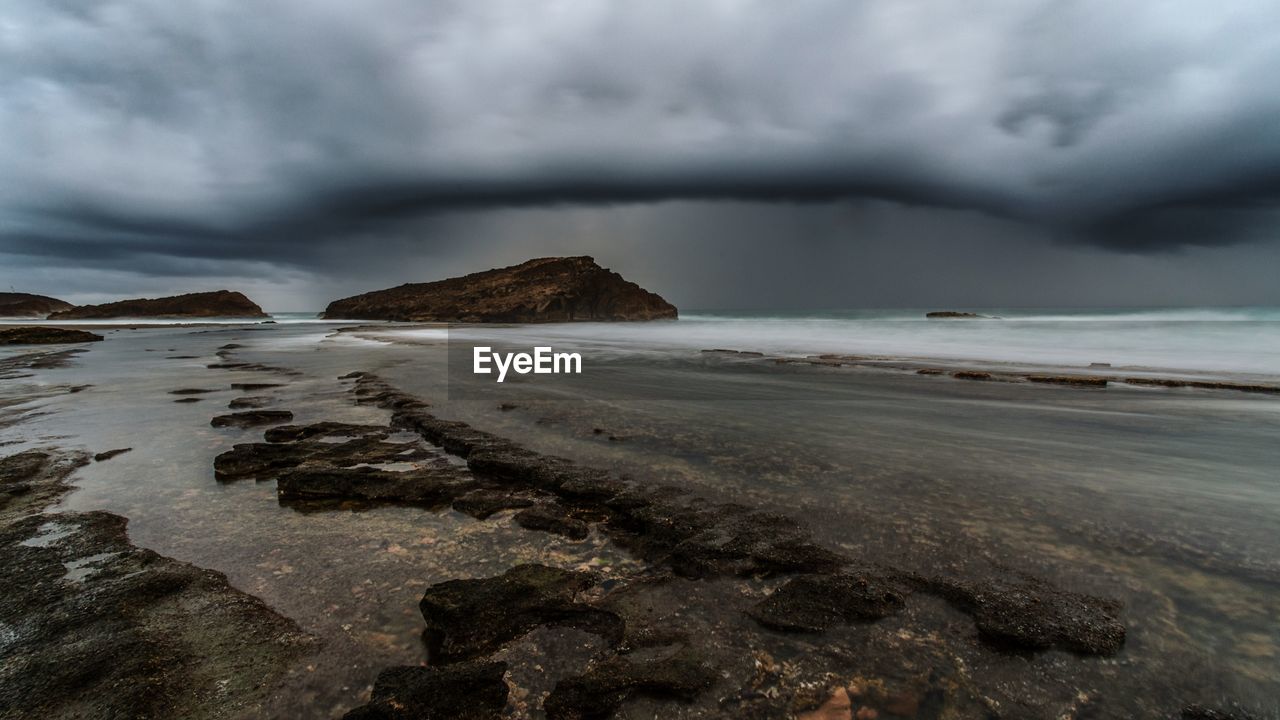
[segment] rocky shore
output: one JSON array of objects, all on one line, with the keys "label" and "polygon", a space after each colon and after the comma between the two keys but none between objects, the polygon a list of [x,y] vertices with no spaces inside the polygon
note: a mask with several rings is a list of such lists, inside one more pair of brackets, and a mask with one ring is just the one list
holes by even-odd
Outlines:
[{"label": "rocky shore", "polygon": [[322,313],[325,318],[430,322],[489,322],[522,323],[585,321],[638,321],[677,318],[677,309],[659,296],[599,265],[590,256],[533,259],[522,264],[429,283],[409,284],[334,301]]},{"label": "rocky shore", "polygon": [[[548,718],[609,717],[626,702],[688,703],[709,713],[706,703],[717,696],[715,716],[783,717],[826,702],[828,687],[796,699],[797,688],[765,694],[751,690],[765,682],[748,647],[766,647],[839,629],[894,619],[884,632],[898,634],[936,611],[929,597],[970,618],[975,639],[990,652],[1063,650],[1086,656],[1109,656],[1122,649],[1126,634],[1115,601],[1068,592],[1034,579],[931,576],[882,566],[818,546],[799,522],[784,515],[732,503],[712,503],[677,487],[658,485],[530,451],[503,438],[432,414],[426,401],[401,392],[372,374],[347,375],[355,401],[385,408],[393,414],[387,426],[327,422],[269,427],[261,443],[240,443],[214,460],[219,480],[276,480],[280,502],[308,511],[399,503],[431,510],[449,508],[486,520],[507,509],[521,528],[578,538],[599,532],[646,562],[642,572],[616,578],[540,565],[521,565],[496,576],[446,582],[427,588],[420,604],[430,661],[428,667],[395,667],[380,675],[369,704],[352,711],[347,718],[451,717],[460,696],[484,697],[482,718],[498,716],[510,690],[503,678],[506,648],[532,632],[553,627],[597,637],[600,648],[578,674],[559,678],[541,704]],[[856,709],[885,714],[907,701],[934,708],[918,717],[970,717],[999,690],[984,683],[982,693],[957,692],[949,679],[918,678],[897,691],[881,686],[860,690]],[[713,639],[681,615],[723,625]],[[407,429],[421,440],[391,440]]]},{"label": "rocky shore", "polygon": [[50,513],[45,510],[69,489],[65,481],[89,459],[85,454],[35,449],[0,458],[0,677],[0,718],[238,718],[262,702],[290,663],[312,643],[293,623],[255,599],[232,588],[223,575],[182,563],[133,546],[128,537],[125,518],[105,512]]},{"label": "rocky shore", "polygon": [[[219,362],[186,364],[198,375],[158,386],[159,402],[212,399],[182,412],[220,449],[212,465],[220,490],[266,490],[302,524],[397,512],[443,557],[425,513],[476,527],[499,527],[501,542],[616,548],[631,560],[602,565],[550,554],[434,576],[413,586],[416,606],[386,607],[386,597],[360,592],[361,613],[413,612],[420,622],[406,640],[422,647],[424,664],[386,663],[366,697],[359,693],[374,673],[341,688],[348,720],[430,718],[754,717],[817,720],[1012,718],[1250,718],[1183,674],[1154,679],[1132,656],[1133,645],[1153,642],[1138,629],[1150,607],[1124,608],[1103,581],[1084,593],[997,564],[948,561],[968,550],[938,548],[939,561],[921,564],[815,539],[802,518],[737,499],[714,499],[642,471],[628,473],[537,450],[453,416],[371,372],[353,372],[335,380],[286,367],[285,356],[252,357],[253,347],[220,339],[201,343]],[[224,577],[131,546],[122,517],[101,512],[48,514],[47,508],[90,454],[48,448],[0,459],[0,587],[9,608],[0,612],[0,708],[0,717],[261,717],[262,703],[305,658],[310,641],[289,621],[228,586]],[[708,360],[774,364],[769,356],[717,349]],[[114,469],[126,447],[104,444],[97,460]],[[32,353],[28,362],[65,363],[75,351]],[[274,699],[269,716],[279,716],[289,703]],[[1132,677],[1140,692],[1116,693]],[[244,371],[268,375],[258,383]]]}]

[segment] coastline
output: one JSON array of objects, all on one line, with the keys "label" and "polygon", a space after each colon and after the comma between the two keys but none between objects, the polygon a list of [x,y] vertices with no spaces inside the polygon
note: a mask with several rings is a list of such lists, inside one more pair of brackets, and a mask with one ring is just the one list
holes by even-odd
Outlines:
[{"label": "coastline", "polygon": [[[309,671],[277,686],[272,708],[302,701],[322,715],[340,714],[368,700],[377,676],[388,666],[421,664],[430,657],[417,638],[425,623],[416,603],[433,588],[457,579],[502,578],[511,567],[532,563],[596,576],[574,602],[628,617],[614,605],[631,601],[678,614],[631,621],[660,643],[622,653],[627,665],[612,660],[611,635],[540,625],[488,662],[507,662],[512,712],[535,711],[561,680],[595,695],[646,667],[681,667],[697,678],[706,662],[731,675],[704,691],[670,685],[674,698],[633,695],[622,705],[627,714],[664,712],[682,716],[736,716],[748,708],[801,715],[854,688],[869,708],[914,701],[923,718],[943,707],[965,718],[998,707],[1019,717],[1054,717],[1081,702],[1106,708],[1117,687],[1142,687],[1165,704],[1134,711],[1179,713],[1183,705],[1219,703],[1223,679],[1215,674],[1193,680],[1194,653],[1161,637],[1180,625],[1163,590],[1144,589],[1132,574],[1145,563],[1182,563],[1223,579],[1241,572],[1241,557],[1186,554],[1187,537],[1116,538],[1136,553],[1129,568],[1110,559],[1046,555],[1046,537],[1009,567],[1009,551],[1036,534],[1013,526],[949,529],[942,507],[960,498],[909,493],[910,504],[893,514],[832,493],[822,475],[878,482],[876,472],[823,468],[819,440],[788,453],[788,440],[750,450],[755,434],[718,453],[704,423],[670,411],[695,412],[683,398],[658,419],[616,403],[595,408],[591,393],[545,395],[527,384],[513,388],[508,410],[482,387],[462,387],[442,370],[440,346],[406,345],[387,356],[345,343],[338,329],[268,327],[275,332],[244,332],[247,327],[125,331],[73,358],[73,365],[33,377],[28,423],[10,428],[30,436],[7,451],[56,433],[96,451],[131,445],[135,451],[82,469],[68,508],[116,507],[131,518],[136,543],[227,573],[233,585],[259,596],[327,644]],[[879,619],[836,624],[816,636],[832,651],[814,652],[815,635],[770,631],[750,613],[793,579],[815,574],[774,571],[695,578],[655,568],[611,536],[597,499],[556,496],[551,514],[516,507],[479,521],[430,499],[407,504],[329,498],[318,506],[280,501],[279,481],[218,483],[212,476],[216,456],[241,443],[262,443],[264,428],[209,428],[210,417],[228,413],[227,401],[263,397],[267,409],[293,411],[295,426],[327,420],[388,428],[397,411],[424,409],[467,438],[479,432],[531,450],[530,461],[561,454],[578,466],[626,473],[650,486],[677,482],[708,506],[734,501],[761,512],[791,516],[813,531],[815,544],[851,558],[869,587],[893,582],[904,607]],[[985,640],[963,600],[972,584],[1027,575],[1051,597],[1095,596],[1124,602],[1120,622],[1141,618],[1116,658],[1126,670],[1119,681],[1106,663],[1050,649],[1013,662]],[[901,372],[854,373],[867,392],[934,387],[920,397],[951,404],[973,395],[983,401],[1019,402],[1018,393],[1106,402],[1104,394],[998,383],[942,383]],[[700,367],[706,382],[774,378],[791,394],[799,381],[818,392],[846,386],[839,369],[803,365],[806,374],[793,378],[772,362],[730,360],[717,369],[695,352],[686,365]],[[814,486],[802,494],[779,477],[773,486],[734,486],[731,475],[752,464],[767,474],[783,469]],[[909,576],[953,578],[932,593],[911,591]],[[904,671],[902,663],[948,669],[936,681]],[[1032,682],[1031,697],[1001,696],[999,686]],[[671,654],[677,630],[703,655]],[[51,382],[86,388],[73,395],[39,395]],[[709,450],[725,457],[710,465],[675,460]],[[1272,400],[1233,392],[1219,397],[1255,405]],[[373,371],[387,384],[355,378],[339,382],[338,375]],[[534,487],[500,486],[544,504]],[[102,418],[124,412],[137,420],[103,426]],[[394,674],[374,701],[395,699],[394,684]],[[484,683],[483,667],[452,680]],[[1184,394],[1134,392],[1124,396],[1176,399]],[[925,476],[914,482],[953,483],[957,475]],[[1064,505],[1048,496],[1038,515]],[[615,675],[583,675],[591,666],[613,670]],[[449,436],[431,435],[426,449],[448,442]],[[884,578],[884,565],[910,574]],[[149,478],[153,488],[139,491],[136,478]],[[722,463],[729,477],[708,471]],[[362,387],[352,405],[351,382]],[[414,441],[392,433],[389,442]]]}]

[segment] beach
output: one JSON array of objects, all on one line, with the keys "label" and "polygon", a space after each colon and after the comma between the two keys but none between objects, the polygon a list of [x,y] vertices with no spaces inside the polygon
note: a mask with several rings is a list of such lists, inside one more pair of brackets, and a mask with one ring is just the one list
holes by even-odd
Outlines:
[{"label": "beach", "polygon": [[[805,717],[850,700],[887,717],[1174,717],[1200,706],[1274,717],[1280,690],[1280,543],[1272,527],[1280,511],[1280,396],[1267,392],[1129,383],[1129,377],[1268,388],[1279,383],[1280,313],[1270,310],[1020,312],[986,308],[1001,320],[926,321],[918,311],[773,315],[687,313],[675,322],[477,326],[320,322],[278,314],[276,324],[82,324],[107,338],[54,362],[23,361],[34,349],[7,347],[0,436],[6,455],[39,448],[65,453],[127,452],[77,467],[66,479],[73,488],[46,512],[110,512],[128,519],[129,541],[173,560],[225,574],[230,587],[262,602],[309,639],[275,658],[272,681],[250,691],[225,717],[338,716],[367,703],[379,672],[430,660],[419,601],[449,580],[495,578],[528,563],[591,576],[573,610],[621,617],[628,633],[550,621],[551,609],[498,647],[467,647],[468,662],[506,662],[506,717],[543,717],[546,696],[567,712],[622,693],[606,712],[616,717]],[[238,444],[263,442],[265,426],[211,427],[233,400],[252,397],[261,410],[292,412],[291,427],[326,421],[385,428],[382,439],[421,451],[402,462],[383,457],[359,465],[490,479],[440,422],[455,422],[522,449],[523,464],[552,458],[626,479],[628,490],[674,488],[704,509],[696,521],[740,539],[776,522],[805,559],[717,546],[714,559],[671,552],[605,498],[530,485],[484,485],[568,514],[533,517],[515,504],[480,520],[444,501],[329,497],[324,503],[282,499],[275,477],[216,478],[215,460]],[[855,577],[883,601],[818,629],[775,614],[798,576],[817,578],[807,596],[821,596],[832,577]],[[581,375],[508,377],[502,385],[468,371],[473,347],[523,350],[542,344],[582,353]],[[1027,381],[1065,375],[1110,377],[1101,387]],[[600,663],[629,663],[611,679],[583,674]],[[686,686],[660,673],[681,666],[698,681]],[[823,552],[843,559],[839,573],[826,567]],[[991,373],[984,382],[955,375]]]}]

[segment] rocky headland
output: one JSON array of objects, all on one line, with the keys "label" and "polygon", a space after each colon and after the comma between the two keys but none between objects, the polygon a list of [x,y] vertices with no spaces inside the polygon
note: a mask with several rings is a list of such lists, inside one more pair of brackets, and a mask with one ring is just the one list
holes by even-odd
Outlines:
[{"label": "rocky headland", "polygon": [[15,318],[46,318],[50,313],[68,310],[74,307],[72,304],[55,298],[39,295],[24,293],[0,293],[0,317]]},{"label": "rocky headland", "polygon": [[330,303],[322,315],[326,318],[430,322],[499,322],[522,323],[584,321],[639,321],[677,318],[677,309],[661,297],[599,265],[590,256],[533,259],[519,265],[486,271],[430,283],[416,283],[350,297]]},{"label": "rocky headland", "polygon": [[261,308],[242,293],[228,290],[192,293],[175,296],[150,299],[132,299],[97,305],[86,305],[51,313],[47,319],[56,320],[134,318],[156,317],[161,318],[199,318],[222,317],[264,318],[268,316]]}]

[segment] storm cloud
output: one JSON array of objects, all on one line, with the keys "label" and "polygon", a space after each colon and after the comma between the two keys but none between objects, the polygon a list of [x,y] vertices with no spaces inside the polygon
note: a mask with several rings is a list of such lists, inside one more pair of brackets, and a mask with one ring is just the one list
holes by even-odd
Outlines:
[{"label": "storm cloud", "polygon": [[[723,247],[724,236],[838,256],[875,238],[879,253],[931,252],[944,243],[988,247],[995,236],[1036,246],[1039,256],[1185,257],[1248,248],[1269,257],[1280,227],[1280,8],[1275,2],[1189,3],[1070,1],[720,2],[332,1],[8,0],[0,9],[0,250],[10,270],[2,279],[62,270],[72,292],[95,293],[74,268],[152,276],[261,279],[271,275],[330,276],[371,261],[354,256],[375,247],[395,270],[400,257],[521,259],[486,242],[478,230],[536,252],[561,248],[581,217],[616,219],[568,250],[637,259],[634,233],[679,234],[675,217],[706,229],[703,247]],[[870,207],[895,207],[896,229],[863,225]],[[543,226],[540,243],[519,241],[532,218]]]}]

